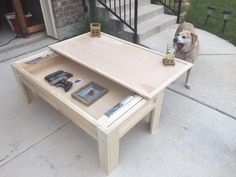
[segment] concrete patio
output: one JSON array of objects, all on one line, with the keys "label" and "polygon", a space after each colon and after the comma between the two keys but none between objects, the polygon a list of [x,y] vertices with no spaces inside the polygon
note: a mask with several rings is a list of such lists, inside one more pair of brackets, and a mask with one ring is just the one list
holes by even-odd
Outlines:
[{"label": "concrete patio", "polygon": [[[153,135],[149,135],[147,118],[139,124],[120,140],[120,162],[118,168],[109,176],[114,177],[128,177],[132,176],[139,177],[224,177],[235,177],[236,173],[236,81],[236,65],[235,61],[236,53],[236,47],[219,38],[202,30],[197,30],[201,43],[201,49],[199,58],[194,67],[192,75],[192,90],[187,90],[183,85],[185,76],[181,77],[166,90],[162,110],[159,128]],[[2,83],[0,98],[0,177],[67,177],[82,177],[86,176],[101,177],[106,176],[99,167],[96,141],[67,119],[39,97],[35,96],[31,104],[27,105],[23,102],[12,72],[10,65],[13,62],[48,48],[41,49],[22,55],[0,63],[0,76]],[[143,44],[160,52],[165,52],[167,43],[171,42],[176,26],[174,26],[143,42]]]},{"label": "concrete patio", "polygon": [[[16,37],[16,34],[12,32],[6,31],[0,31],[0,58],[0,62],[6,61],[21,55],[26,54],[32,51],[40,49],[45,47],[56,42],[58,41],[56,40],[48,37],[45,31],[32,34],[26,38]],[[10,41],[7,45],[1,46],[1,45],[6,44],[11,38],[11,43]]]}]

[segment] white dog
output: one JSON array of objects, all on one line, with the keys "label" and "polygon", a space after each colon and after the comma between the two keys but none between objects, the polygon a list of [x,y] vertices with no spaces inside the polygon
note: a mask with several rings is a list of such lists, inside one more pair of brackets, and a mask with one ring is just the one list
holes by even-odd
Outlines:
[{"label": "white dog", "polygon": [[[195,29],[193,25],[190,23],[182,22],[184,23],[180,24],[176,31],[174,40],[173,40],[176,50],[176,58],[178,58],[184,60],[188,62],[194,63],[194,62],[197,58],[197,57],[199,50],[199,42],[198,37],[195,33]],[[191,88],[190,82],[189,82],[191,70],[192,69],[188,70],[186,79],[185,83],[185,87],[189,89]]]}]

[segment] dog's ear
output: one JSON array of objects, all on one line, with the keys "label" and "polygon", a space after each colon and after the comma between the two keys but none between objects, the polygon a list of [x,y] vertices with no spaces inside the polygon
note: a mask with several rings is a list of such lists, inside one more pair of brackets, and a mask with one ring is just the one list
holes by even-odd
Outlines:
[{"label": "dog's ear", "polygon": [[192,44],[195,44],[198,39],[198,36],[196,34],[192,33],[191,32],[192,40]]}]

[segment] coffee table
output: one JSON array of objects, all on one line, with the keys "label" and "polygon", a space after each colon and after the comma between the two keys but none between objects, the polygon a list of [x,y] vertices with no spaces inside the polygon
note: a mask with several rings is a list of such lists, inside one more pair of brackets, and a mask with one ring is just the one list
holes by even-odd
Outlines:
[{"label": "coffee table", "polygon": [[[16,62],[12,64],[16,79],[21,89],[26,102],[30,103],[32,99],[32,91],[33,91],[86,132],[98,142],[98,148],[99,154],[100,166],[108,175],[112,172],[118,164],[119,158],[119,140],[124,135],[147,115],[150,113],[150,129],[151,134],[157,128],[160,116],[160,112],[165,88],[185,72],[192,67],[192,64],[186,62],[175,58],[175,66],[164,66],[162,63],[163,56],[159,53],[109,35],[102,33],[100,38],[91,38],[89,33],[81,35],[49,46],[50,50],[37,54]],[[92,81],[108,89],[107,93],[88,107],[72,97],[70,94]],[[69,80],[73,82],[79,79],[83,82],[73,85],[72,89],[66,92],[61,88],[54,87],[48,84],[44,79],[45,76],[58,70],[63,70],[74,74]],[[130,97],[132,96],[131,100],[114,111],[109,117],[106,113],[115,106]]]}]

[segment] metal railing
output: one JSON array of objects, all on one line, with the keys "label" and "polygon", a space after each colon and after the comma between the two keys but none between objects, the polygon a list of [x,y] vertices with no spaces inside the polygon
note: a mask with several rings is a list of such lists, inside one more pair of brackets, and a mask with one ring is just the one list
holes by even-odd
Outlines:
[{"label": "metal railing", "polygon": [[134,43],[138,43],[137,25],[138,21],[138,0],[96,0],[103,6],[111,13],[116,17],[124,24],[134,32],[134,34],[133,39]]},{"label": "metal railing", "polygon": [[153,0],[151,1],[153,4],[157,4],[158,3],[162,5],[172,12],[173,14],[177,16],[177,23],[181,22],[180,21],[181,10],[182,0]]}]

